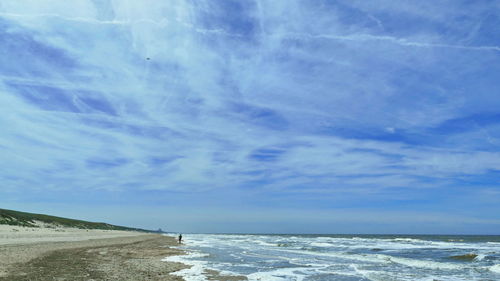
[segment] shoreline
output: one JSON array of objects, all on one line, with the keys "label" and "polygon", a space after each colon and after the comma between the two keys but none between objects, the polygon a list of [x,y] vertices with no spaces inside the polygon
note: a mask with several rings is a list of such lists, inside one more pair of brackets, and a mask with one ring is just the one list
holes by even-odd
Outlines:
[{"label": "shoreline", "polygon": [[[210,280],[225,281],[245,281],[249,279],[245,276],[237,275],[228,275],[218,271],[210,268],[206,266],[205,262],[195,261],[186,259],[186,257],[191,257],[196,256],[203,257],[209,255],[205,253],[197,252],[181,249],[183,253],[179,255],[173,255],[165,258],[161,261],[169,262],[180,263],[188,266],[187,267],[178,271],[172,273],[170,274],[175,275],[181,277],[186,281],[197,281],[202,280],[199,276],[203,276],[205,280],[212,281]],[[174,248],[178,249],[181,247],[176,247]]]}]

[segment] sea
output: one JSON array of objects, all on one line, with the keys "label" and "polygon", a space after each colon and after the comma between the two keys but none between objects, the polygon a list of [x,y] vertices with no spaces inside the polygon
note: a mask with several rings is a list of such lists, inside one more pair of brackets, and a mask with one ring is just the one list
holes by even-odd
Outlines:
[{"label": "sea", "polygon": [[188,234],[183,236],[184,244],[178,247],[187,251],[188,255],[168,257],[164,260],[182,262],[193,267],[175,273],[188,281],[197,281],[208,280],[202,273],[207,269],[217,270],[223,275],[244,275],[250,280],[280,281],[284,280],[305,281],[390,281],[409,280],[413,281],[490,280],[500,280],[500,236],[459,236],[429,235],[286,235]]}]

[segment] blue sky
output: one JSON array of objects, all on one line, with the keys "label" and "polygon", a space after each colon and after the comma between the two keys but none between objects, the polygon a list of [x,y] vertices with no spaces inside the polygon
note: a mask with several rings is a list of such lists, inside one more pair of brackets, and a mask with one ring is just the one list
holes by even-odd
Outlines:
[{"label": "blue sky", "polygon": [[387,1],[340,0],[280,1],[205,1],[7,0],[0,2],[0,203],[2,207],[135,226],[189,232],[399,233],[500,233],[500,1]]}]

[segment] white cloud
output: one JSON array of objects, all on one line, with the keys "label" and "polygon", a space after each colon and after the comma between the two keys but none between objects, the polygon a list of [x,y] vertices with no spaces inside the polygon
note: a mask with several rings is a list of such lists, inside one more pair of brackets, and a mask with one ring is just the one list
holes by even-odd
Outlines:
[{"label": "white cloud", "polygon": [[[10,71],[2,70],[0,105],[2,175],[9,189],[108,189],[112,190],[135,189],[189,191],[218,190],[253,185],[258,189],[287,191],[288,187],[325,190],[339,190],[362,193],[369,188],[375,191],[396,187],[420,188],[418,177],[434,178],[437,187],[442,179],[460,175],[480,175],[500,168],[497,152],[443,146],[427,131],[450,119],[463,117],[463,110],[478,112],[490,104],[491,95],[482,90],[485,102],[480,101],[472,108],[467,107],[473,93],[459,90],[461,76],[470,79],[467,73],[459,73],[460,78],[450,78],[456,68],[480,69],[488,58],[498,60],[498,46],[477,44],[463,45],[428,31],[395,35],[381,31],[392,25],[378,15],[379,7],[355,3],[365,14],[368,25],[345,21],[345,11],[310,6],[305,2],[256,1],[255,6],[238,11],[216,11],[207,1],[199,6],[187,1],[164,2],[110,1],[106,7],[82,0],[68,6],[67,2],[10,1],[0,6],[0,16],[6,25],[5,29],[33,62]],[[406,3],[390,8],[432,21],[444,21],[456,14],[432,15],[427,19],[419,7]],[[429,137],[433,142],[428,145],[422,138],[408,144],[404,138],[388,140],[385,134]],[[234,30],[229,30],[219,17],[225,13],[239,15],[229,24]],[[9,58],[9,64],[16,64],[16,56]]]}]

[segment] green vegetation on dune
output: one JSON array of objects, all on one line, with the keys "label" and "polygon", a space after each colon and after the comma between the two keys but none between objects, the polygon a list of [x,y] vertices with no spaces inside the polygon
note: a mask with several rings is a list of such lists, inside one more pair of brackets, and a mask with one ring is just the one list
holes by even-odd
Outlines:
[{"label": "green vegetation on dune", "polygon": [[33,227],[37,227],[36,222],[37,221],[49,224],[55,227],[59,226],[64,227],[71,227],[83,229],[92,229],[115,230],[138,231],[147,232],[151,232],[146,230],[113,225],[105,223],[91,222],[46,215],[29,213],[10,210],[0,209],[0,224],[15,225],[20,226]]}]

